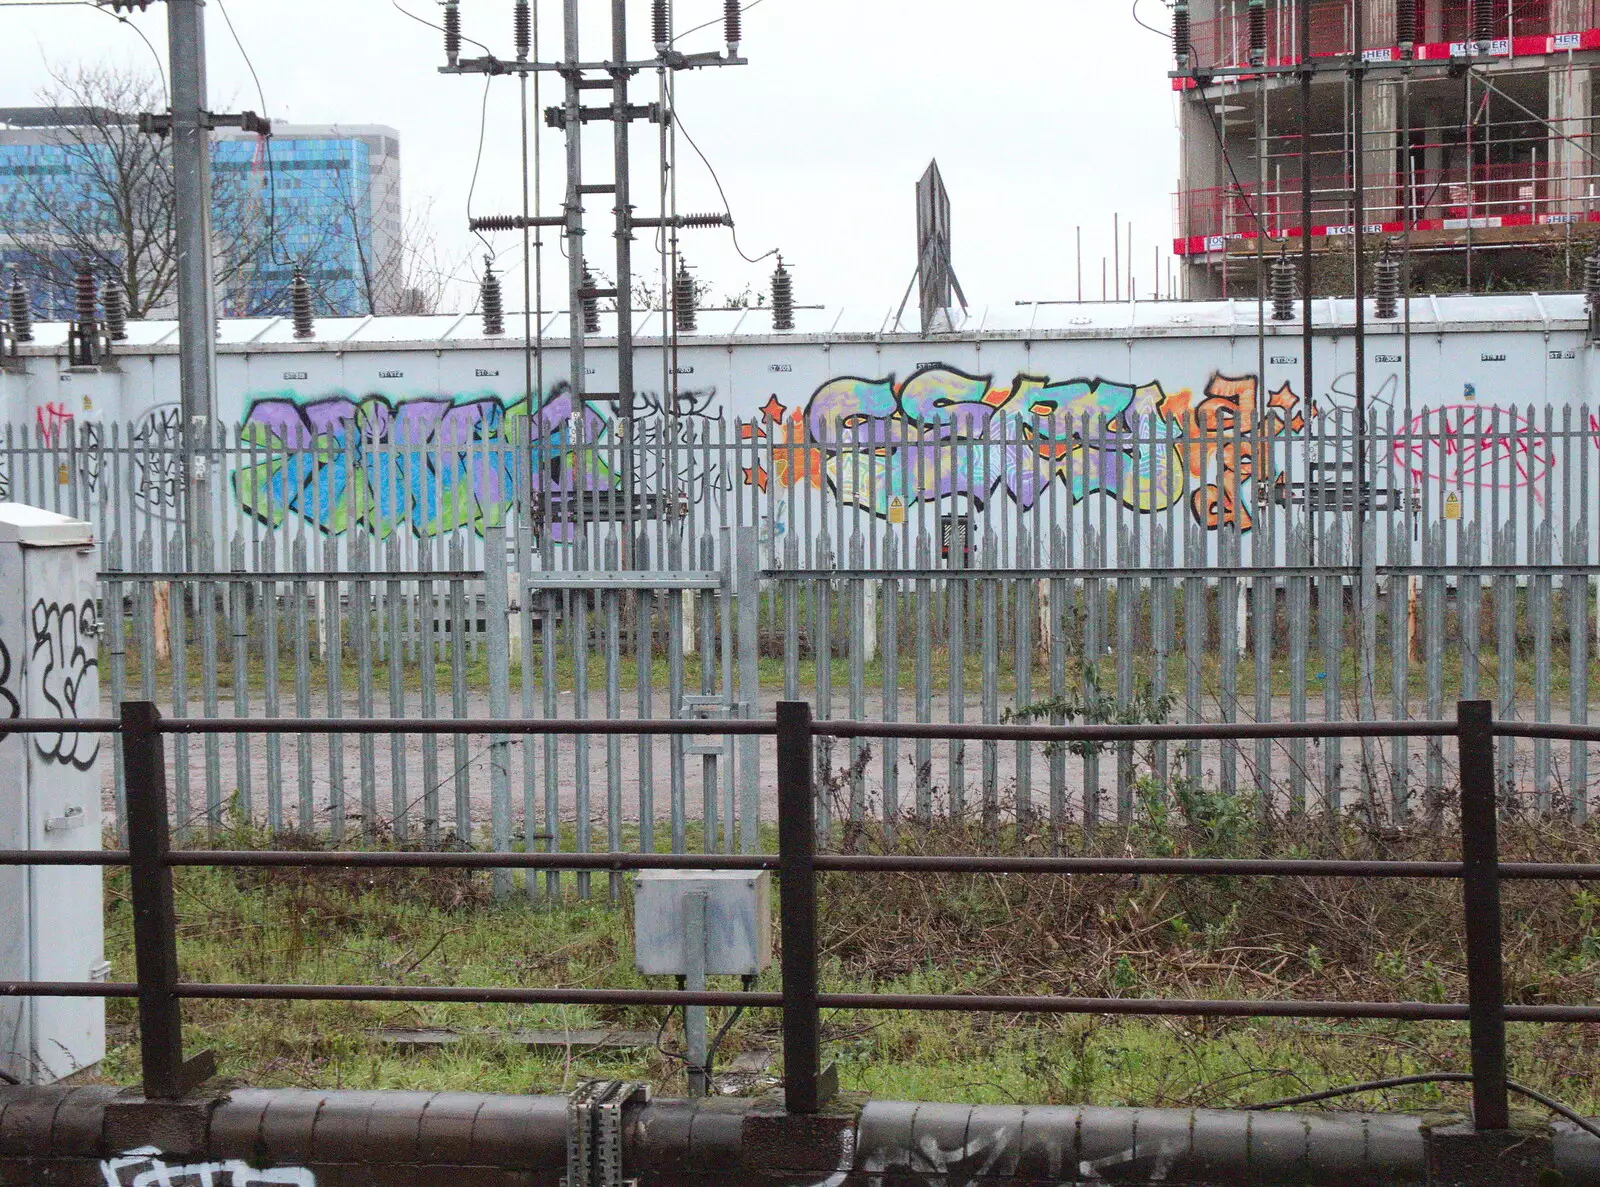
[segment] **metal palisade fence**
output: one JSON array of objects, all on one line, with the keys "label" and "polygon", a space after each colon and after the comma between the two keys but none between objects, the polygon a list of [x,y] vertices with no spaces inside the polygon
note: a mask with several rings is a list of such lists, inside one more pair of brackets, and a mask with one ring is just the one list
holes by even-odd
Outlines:
[{"label": "metal palisade fence", "polygon": [[[1449,700],[1493,697],[1500,720],[1587,721],[1593,646],[1600,425],[1588,409],[1444,408],[1368,419],[1254,401],[1253,390],[1172,415],[981,417],[962,406],[905,416],[794,414],[744,422],[691,416],[616,424],[597,411],[417,429],[349,417],[290,429],[232,428],[188,457],[171,427],[70,424],[9,429],[0,462],[10,498],[91,518],[104,542],[102,672],[112,700],[155,699],[177,716],[716,717],[762,715],[779,699],[809,699],[822,720],[1039,722],[1440,719]],[[748,850],[774,811],[770,762],[747,740],[665,738],[402,739],[175,737],[174,798],[180,825],[357,830],[429,845]],[[873,814],[894,821],[968,812],[1067,830],[1129,820],[1176,789],[1210,787],[1270,812],[1360,811],[1381,823],[1444,810],[1458,780],[1437,742],[1302,740],[1066,747],[919,739],[818,745],[820,819]],[[1502,796],[1529,810],[1586,815],[1593,790],[1585,744],[1502,738],[1496,757]]]}]

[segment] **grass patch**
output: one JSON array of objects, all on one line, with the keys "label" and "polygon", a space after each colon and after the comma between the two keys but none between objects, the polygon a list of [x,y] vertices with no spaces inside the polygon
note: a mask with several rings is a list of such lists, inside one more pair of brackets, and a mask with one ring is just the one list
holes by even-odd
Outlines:
[{"label": "grass patch", "polygon": [[[1067,994],[1089,996],[1461,1001],[1465,993],[1459,886],[1451,882],[1288,879],[828,875],[820,884],[824,985],[848,990]],[[880,1012],[825,1016],[825,1054],[839,1065],[843,1087],[886,1098],[1035,1103],[1231,1106],[1358,1080],[1469,1066],[1465,1024],[1259,1020],[1056,1018]],[[555,901],[529,897],[520,879],[511,899],[493,902],[488,874],[443,871],[179,869],[175,871],[182,975],[192,981],[639,987],[648,983],[632,967],[630,894],[611,905],[605,875],[593,878],[594,899],[579,902],[568,874]],[[257,1085],[559,1092],[592,1075],[641,1079],[670,1094],[684,1091],[680,1024],[660,1009],[186,1001],[187,1048],[216,1050],[224,1074]],[[1248,799],[1181,787],[1170,800],[1145,800],[1135,827],[1053,839],[1039,829],[950,819],[929,827],[858,826],[835,840],[853,851],[1045,853],[1056,844],[1106,854],[1345,856],[1447,859],[1457,851],[1449,823],[1410,831],[1281,822],[1263,830]],[[1506,884],[1507,988],[1514,1002],[1587,1002],[1600,998],[1600,896],[1573,883]],[[1600,1025],[1511,1026],[1511,1074],[1589,1113],[1600,1111]],[[1519,818],[1502,826],[1507,860],[1600,861],[1600,830]],[[661,1029],[660,1047],[605,1051],[523,1047],[498,1037],[508,1030]],[[106,874],[107,945],[114,979],[133,978],[131,913],[124,870]],[[135,1006],[111,1002],[112,1043],[104,1074],[115,1082],[138,1077]],[[764,1047],[781,1075],[777,1013],[752,1012],[734,1024],[718,1058]],[[1421,1086],[1345,1103],[1346,1107],[1461,1108],[1461,1086]],[[452,1027],[466,1036],[450,1048],[418,1052],[376,1041],[377,1027]],[[312,844],[310,839],[239,834],[218,838],[224,846]],[[778,988],[776,968],[758,986]]]}]

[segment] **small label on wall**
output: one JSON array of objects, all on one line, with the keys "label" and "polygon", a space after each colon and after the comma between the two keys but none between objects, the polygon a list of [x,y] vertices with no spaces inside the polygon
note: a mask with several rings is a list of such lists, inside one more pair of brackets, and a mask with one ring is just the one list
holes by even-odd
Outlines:
[{"label": "small label on wall", "polygon": [[1488,353],[1486,352],[1481,354],[1480,361],[1485,362],[1505,362],[1507,357],[1504,353]]},{"label": "small label on wall", "polygon": [[1298,363],[1298,356],[1271,356],[1269,362],[1273,365],[1293,365]]},{"label": "small label on wall", "polygon": [[285,371],[282,376],[285,381],[305,381],[308,377],[308,373],[304,371]]},{"label": "small label on wall", "polygon": [[1562,360],[1575,359],[1578,353],[1574,350],[1559,350],[1548,351],[1548,358],[1552,360]]},{"label": "small label on wall", "polygon": [[390,379],[403,378],[404,372],[400,370],[379,370],[378,377],[384,379]]},{"label": "small label on wall", "polygon": [[694,366],[690,365],[686,366],[681,366],[674,368],[674,374],[693,374],[695,370]]},{"label": "small label on wall", "polygon": [[1399,363],[1403,361],[1403,356],[1396,354],[1378,354],[1374,356],[1374,361],[1378,363]]},{"label": "small label on wall", "polygon": [[1461,500],[1459,494],[1453,491],[1447,493],[1444,502],[1443,516],[1445,520],[1461,520]]},{"label": "small label on wall", "polygon": [[497,369],[477,368],[475,371],[475,377],[498,377],[501,372]]},{"label": "small label on wall", "polygon": [[779,373],[785,373],[792,372],[793,368],[791,364],[783,363],[774,363],[769,365],[769,371]]}]

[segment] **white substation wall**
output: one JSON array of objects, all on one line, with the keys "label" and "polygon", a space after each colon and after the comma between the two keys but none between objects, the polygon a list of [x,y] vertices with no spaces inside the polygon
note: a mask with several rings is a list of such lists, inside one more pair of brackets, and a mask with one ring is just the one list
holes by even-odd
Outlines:
[{"label": "white substation wall", "polygon": [[[675,348],[679,414],[707,418],[729,415],[767,426],[826,406],[836,415],[893,416],[912,426],[940,392],[1022,413],[1030,402],[1014,394],[1054,384],[1053,396],[1113,416],[1136,396],[1172,424],[1206,423],[1193,410],[1212,397],[1241,411],[1242,398],[1273,392],[1282,414],[1351,411],[1355,401],[1354,306],[1346,300],[1314,303],[1314,391],[1303,392],[1301,323],[1268,321],[1260,337],[1254,301],[1030,306],[976,312],[954,333],[929,337],[883,330],[893,318],[855,318],[833,310],[802,310],[795,332],[774,332],[769,310],[702,312],[697,333],[680,335]],[[1409,325],[1367,317],[1366,391],[1382,432],[1390,417],[1399,432],[1443,408],[1478,420],[1496,409],[1496,447],[1478,450],[1470,465],[1501,468],[1504,489],[1531,491],[1527,522],[1585,514],[1592,534],[1600,521],[1574,502],[1577,490],[1600,492],[1599,371],[1580,294],[1415,298]],[[521,404],[530,385],[543,405],[563,397],[568,373],[564,315],[547,317],[535,383],[527,385],[522,337],[484,338],[476,316],[319,320],[313,340],[298,341],[284,318],[222,322],[218,340],[218,421],[232,427],[256,418],[277,425],[305,410],[307,426],[353,403],[418,404],[463,410],[467,420]],[[0,371],[0,418],[15,436],[94,425],[103,443],[178,417],[176,330],[171,322],[142,322],[99,368],[68,366],[65,325],[47,324]],[[645,413],[660,406],[665,367],[658,314],[641,314],[636,325],[636,387]],[[615,338],[603,332],[586,340],[586,391],[616,392]],[[1420,467],[1406,482],[1439,480],[1433,516],[1472,520],[1473,511],[1444,513],[1444,485],[1468,486],[1457,457],[1450,477]],[[1543,427],[1547,414],[1555,431],[1572,430],[1557,446],[1546,440],[1528,465],[1517,435]],[[1545,498],[1582,461],[1583,480],[1556,505]],[[851,498],[870,518],[893,518],[884,506],[866,508],[860,489]],[[590,406],[602,422],[614,418],[613,405],[598,400]],[[785,531],[776,487],[771,530]],[[1204,484],[1191,478],[1185,499]]]},{"label": "white substation wall", "polygon": [[[1050,324],[1024,327],[995,324],[931,338],[850,330],[773,333],[765,310],[748,317],[702,313],[699,333],[679,336],[677,359],[681,411],[757,418],[771,397],[792,414],[830,381],[844,377],[902,381],[920,369],[943,365],[1007,390],[1023,375],[1054,383],[1080,379],[1202,395],[1213,376],[1254,377],[1260,356],[1253,301],[1056,307]],[[257,399],[366,399],[517,403],[525,391],[522,339],[483,339],[475,318],[377,318],[319,322],[316,340],[297,343],[281,320],[224,322],[218,344],[218,414],[223,424],[239,424]],[[1466,404],[1515,409],[1594,402],[1596,379],[1580,296],[1460,297],[1413,303],[1409,405],[1413,411]],[[13,426],[63,419],[126,423],[178,402],[176,333],[172,323],[135,323],[104,368],[71,368],[65,357],[65,326],[47,324],[0,375],[0,419]],[[1318,302],[1314,405],[1324,411],[1353,406],[1355,363],[1354,317],[1349,302]],[[1378,414],[1407,407],[1404,329],[1369,317],[1367,324],[1367,391]],[[1267,322],[1265,388],[1303,395],[1300,324]],[[659,328],[641,316],[635,386],[649,403],[663,389]],[[602,334],[586,342],[588,390],[616,391],[615,340]],[[567,354],[558,319],[542,353],[545,395],[567,378]]]}]

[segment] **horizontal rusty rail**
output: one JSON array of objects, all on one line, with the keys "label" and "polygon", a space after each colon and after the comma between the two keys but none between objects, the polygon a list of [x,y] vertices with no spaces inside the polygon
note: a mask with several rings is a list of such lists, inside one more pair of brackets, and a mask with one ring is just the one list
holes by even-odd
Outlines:
[{"label": "horizontal rusty rail", "polygon": [[[855,873],[919,873],[1053,875],[1459,879],[1466,873],[1460,861],[1329,859],[1117,858],[1102,857],[818,854],[813,862],[816,870]],[[783,862],[779,854],[723,855],[610,852],[588,853],[486,852],[366,850],[341,851],[196,849],[170,851],[163,862],[172,867],[205,867],[503,869],[539,869],[604,871],[671,870],[780,870]],[[127,850],[92,851],[0,850],[0,866],[124,866],[131,863]],[[1600,864],[1508,862],[1499,865],[1502,879],[1600,881]]]},{"label": "horizontal rusty rail", "polygon": [[[133,982],[0,981],[0,996],[132,997],[139,1001],[146,1096],[180,1096],[197,1061],[183,1061],[179,1001],[186,999],[358,1001],[779,1008],[783,1013],[787,1103],[794,1112],[814,1112],[821,1104],[820,1009],[849,1009],[1251,1018],[1321,1018],[1468,1021],[1471,1026],[1475,1123],[1485,1129],[1506,1127],[1505,1025],[1509,1022],[1600,1022],[1600,1006],[1506,1003],[1503,984],[1499,888],[1501,879],[1600,881],[1600,864],[1499,862],[1492,757],[1495,736],[1600,741],[1600,727],[1495,723],[1486,702],[1462,702],[1456,721],[1171,725],[952,725],[813,720],[805,702],[783,702],[774,721],[654,721],[327,719],[163,720],[152,703],[129,702],[121,719],[0,721],[0,733],[114,732],[122,734],[129,795],[129,849],[61,852],[0,849],[0,865],[129,866],[132,871],[138,980]],[[815,884],[818,872],[1219,877],[1388,878],[1460,880],[1464,891],[1469,1000],[1465,1003],[1264,1001],[962,994],[830,993],[818,989]],[[1461,750],[1463,855],[1461,861],[816,854],[813,738],[818,736],[1076,742],[1322,737],[1456,737]],[[234,733],[773,735],[778,739],[779,853],[753,855],[363,851],[171,850],[162,734]],[[712,869],[776,870],[783,886],[783,987],[781,992],[382,985],[210,984],[179,981],[171,871],[176,866],[320,868],[328,867],[587,870]]]}]

